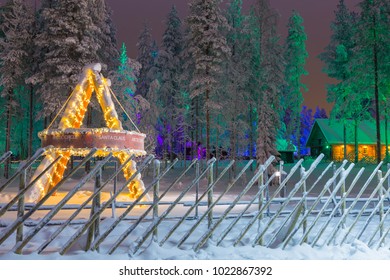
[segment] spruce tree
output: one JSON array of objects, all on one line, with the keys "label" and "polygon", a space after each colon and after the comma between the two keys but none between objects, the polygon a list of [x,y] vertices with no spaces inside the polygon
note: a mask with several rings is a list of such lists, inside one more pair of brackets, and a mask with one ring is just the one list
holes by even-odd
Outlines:
[{"label": "spruce tree", "polygon": [[140,63],[141,67],[137,85],[137,93],[145,98],[147,95],[151,81],[149,77],[149,72],[154,64],[154,59],[152,53],[152,39],[150,27],[145,23],[142,31],[139,37],[138,44],[137,42],[138,52],[137,61]]},{"label": "spruce tree", "polygon": [[228,30],[226,19],[223,15],[219,6],[221,0],[192,0],[190,3],[190,13],[187,18],[187,22],[189,30],[188,43],[188,52],[193,57],[195,68],[190,84],[190,95],[198,101],[202,98],[204,103],[206,142],[206,157],[210,159],[211,113],[217,109],[215,97],[220,85],[220,79],[223,72],[222,64],[230,54],[230,50],[226,43],[226,39],[221,30]]},{"label": "spruce tree", "polygon": [[138,102],[135,95],[136,89],[137,78],[141,67],[139,63],[135,60],[131,59],[127,56],[127,50],[125,45],[123,42],[121,49],[120,56],[118,60],[119,64],[118,69],[115,71],[110,72],[110,78],[112,82],[112,88],[116,96],[123,107],[125,111],[124,113],[121,108],[117,108],[121,113],[118,115],[121,117],[122,123],[127,130],[136,130],[135,126],[137,122],[137,112],[140,111]]},{"label": "spruce tree", "polygon": [[[286,62],[285,73],[285,80],[286,86],[283,92],[283,104],[285,115],[284,119],[286,128],[286,140],[295,139],[299,144],[300,134],[300,112],[303,101],[302,90],[306,90],[306,86],[301,81],[303,75],[307,75],[305,68],[306,60],[308,56],[305,43],[307,38],[303,25],[303,18],[295,10],[289,18],[288,27],[288,34],[285,45],[285,52],[284,57]],[[300,145],[297,144],[298,156],[300,156]]]},{"label": "spruce tree", "polygon": [[117,58],[119,56],[119,52],[117,48],[116,31],[111,18],[112,12],[108,6],[106,5],[105,0],[89,0],[89,8],[88,8],[91,12],[93,22],[96,27],[94,31],[95,40],[98,44],[99,48],[97,52],[98,61],[109,71],[115,70],[119,66]]},{"label": "spruce tree", "polygon": [[353,74],[350,79],[355,86],[360,95],[367,95],[368,100],[372,100],[373,106],[374,117],[376,125],[376,152],[378,164],[381,160],[381,132],[380,128],[381,112],[381,100],[384,100],[388,92],[386,92],[389,73],[389,43],[390,25],[388,13],[384,2],[379,0],[364,0],[360,3],[361,11],[355,35],[356,41],[353,57],[350,64]]},{"label": "spruce tree", "polygon": [[347,159],[347,121],[351,116],[345,109],[344,103],[355,94],[358,94],[347,90],[352,88],[348,84],[348,79],[350,78],[349,63],[353,54],[353,48],[355,47],[354,32],[354,27],[356,20],[353,14],[348,9],[345,4],[344,0],[340,0],[335,13],[335,19],[331,25],[332,34],[330,42],[320,57],[326,64],[324,71],[330,77],[338,80],[340,82],[328,86],[328,102],[334,103],[331,113],[331,119],[341,121],[343,125],[344,159]]},{"label": "spruce tree", "polygon": [[[3,8],[2,17],[0,29],[4,36],[0,38],[0,52],[1,56],[0,79],[0,85],[2,88],[1,97],[6,100],[6,126],[5,151],[11,150],[11,135],[12,119],[14,115],[19,116],[16,112],[22,98],[17,95],[25,93],[22,89],[25,84],[26,73],[28,73],[29,65],[28,66],[29,48],[31,47],[33,19],[32,9],[28,9],[23,0],[9,0]],[[4,175],[7,179],[9,175],[9,168],[10,160],[6,161],[4,171]],[[21,121],[20,117],[17,124],[21,126]]]},{"label": "spruce tree", "polygon": [[94,24],[89,10],[87,1],[66,0],[58,1],[43,1],[40,13],[40,19],[41,25],[40,30],[35,39],[34,44],[39,52],[37,56],[39,59],[37,70],[29,79],[32,84],[37,85],[37,89],[43,104],[42,115],[50,120],[54,117],[66,100],[78,81],[80,73],[84,66],[97,61],[99,46],[94,36],[97,27]]},{"label": "spruce tree", "polygon": [[[248,30],[246,30],[245,20],[245,16],[242,11],[242,0],[231,0],[226,11],[226,18],[230,27],[227,36],[227,43],[231,51],[231,55],[225,64],[224,86],[220,96],[221,106],[225,109],[220,111],[220,115],[225,121],[218,121],[219,129],[218,138],[222,140],[220,135],[227,132],[229,136],[229,143],[225,143],[230,147],[230,160],[236,160],[239,146],[243,146],[245,138],[249,126],[246,117],[249,111],[248,107],[250,94],[248,86],[250,76],[248,72],[251,56]],[[232,165],[232,172],[234,177],[236,165]],[[219,150],[219,146],[224,143],[217,143],[216,154]]]},{"label": "spruce tree", "polygon": [[[261,33],[260,41],[261,59],[260,63],[261,67],[261,73],[259,83],[258,124],[256,152],[257,150],[257,161],[259,165],[264,163],[270,156],[274,156],[278,161],[279,155],[276,145],[277,132],[280,126],[280,118],[279,114],[280,108],[281,89],[280,86],[283,82],[283,54],[281,46],[279,44],[279,38],[276,32],[277,21],[278,17],[275,11],[270,8],[269,0],[258,0],[255,9]],[[274,169],[271,167],[269,172],[273,173]]]},{"label": "spruce tree", "polygon": [[160,85],[159,95],[160,111],[160,121],[162,126],[163,146],[163,154],[164,158],[168,153],[171,161],[173,158],[173,153],[176,145],[175,136],[179,136],[179,131],[181,131],[182,122],[181,118],[182,114],[181,105],[181,98],[180,75],[183,66],[180,57],[183,46],[183,37],[181,29],[181,21],[179,17],[175,6],[173,6],[167,17],[166,24],[166,28],[163,35],[161,47],[159,54],[157,63],[159,72],[158,77]]}]

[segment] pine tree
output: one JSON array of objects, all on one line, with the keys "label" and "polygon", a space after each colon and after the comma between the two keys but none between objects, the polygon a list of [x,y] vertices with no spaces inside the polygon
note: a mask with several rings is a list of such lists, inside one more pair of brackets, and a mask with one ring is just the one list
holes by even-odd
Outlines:
[{"label": "pine tree", "polygon": [[[313,113],[311,108],[310,110],[307,106],[303,106],[302,109],[301,113],[300,128],[301,129],[300,134],[301,137],[299,143],[301,146],[301,151],[303,155],[308,155],[309,153],[308,149],[305,146],[314,122],[314,118]],[[316,109],[319,109],[318,105]]]},{"label": "pine tree", "polygon": [[158,77],[160,85],[159,95],[160,111],[160,121],[162,125],[163,147],[163,157],[169,152],[170,161],[173,159],[173,152],[176,145],[175,136],[179,136],[179,131],[182,131],[182,99],[180,83],[180,75],[182,67],[182,63],[180,57],[183,46],[183,38],[181,30],[181,21],[179,17],[175,6],[173,6],[166,20],[166,28],[162,40],[161,50],[160,50],[157,63],[159,71]]},{"label": "pine tree", "polygon": [[98,59],[101,64],[110,71],[117,69],[118,65],[117,57],[119,56],[119,52],[117,48],[116,31],[111,18],[112,12],[108,6],[106,5],[105,0],[89,0],[89,8],[88,8],[91,12],[92,19],[94,24],[97,28],[95,28],[95,34],[94,34],[96,42],[98,42],[99,46],[97,53]]},{"label": "pine tree", "polygon": [[85,65],[96,62],[98,57],[97,53],[100,47],[94,36],[97,27],[94,24],[88,8],[88,1],[82,1],[70,0],[52,1],[43,1],[40,16],[41,28],[35,40],[35,46],[40,53],[36,56],[39,58],[38,67],[36,73],[29,78],[29,82],[37,86],[37,90],[43,103],[42,115],[50,120],[63,104],[74,87],[77,84],[80,72]]},{"label": "pine tree", "polygon": [[110,73],[110,77],[112,82],[112,88],[117,98],[123,107],[124,111],[120,108],[118,109],[122,111],[119,115],[125,128],[129,130],[134,130],[138,129],[135,126],[138,120],[137,112],[140,111],[139,107],[139,103],[135,95],[137,79],[141,66],[138,62],[132,59],[128,58],[125,44],[123,42],[121,49],[121,53],[119,59],[119,66],[117,70]]},{"label": "pine tree", "polygon": [[137,42],[138,52],[137,61],[140,63],[141,67],[137,85],[137,93],[145,98],[149,90],[150,85],[151,81],[149,78],[149,72],[154,65],[154,61],[152,47],[152,40],[151,31],[148,25],[145,23],[142,31],[139,37],[138,44]]},{"label": "pine tree", "polygon": [[[1,65],[0,70],[0,85],[3,89],[0,96],[6,100],[6,129],[5,150],[8,151],[11,149],[11,134],[12,118],[17,111],[16,109],[20,105],[19,100],[23,85],[25,85],[25,74],[28,67],[28,61],[29,49],[32,38],[33,15],[31,9],[28,9],[23,0],[11,0],[4,4],[0,29],[4,36],[0,40]],[[7,179],[9,175],[9,160],[7,160],[4,170],[4,175]],[[18,123],[20,124],[20,118]]]},{"label": "pine tree", "polygon": [[[258,164],[262,164],[272,155],[279,159],[279,154],[276,147],[277,132],[280,126],[279,117],[281,95],[280,90],[280,86],[283,82],[283,55],[281,47],[278,42],[279,38],[276,32],[277,20],[278,16],[270,7],[269,0],[258,0],[256,7],[256,13],[261,33],[260,41],[261,63],[261,73],[259,87],[258,127],[257,144],[256,148]],[[269,171],[271,173],[274,171],[272,167]]]},{"label": "pine tree", "polygon": [[[248,113],[248,105],[250,94],[248,86],[250,78],[247,71],[249,69],[251,56],[249,35],[245,25],[245,17],[242,11],[242,0],[231,0],[226,11],[226,18],[230,27],[227,36],[227,43],[231,51],[231,55],[226,63],[226,72],[224,80],[224,90],[220,98],[224,110],[220,110],[220,114],[225,120],[225,122],[218,121],[220,128],[218,135],[228,132],[229,137],[230,157],[233,161],[237,159],[238,147],[243,141],[249,126],[246,117]],[[232,175],[235,176],[235,163],[232,167]],[[226,126],[221,126],[226,122]],[[220,147],[219,142],[216,147]]]},{"label": "pine tree", "polygon": [[226,20],[223,16],[219,6],[220,0],[194,0],[190,2],[190,13],[187,18],[187,22],[189,30],[188,42],[189,54],[193,57],[195,68],[190,84],[190,94],[192,98],[196,98],[198,103],[202,97],[204,101],[206,144],[206,157],[210,158],[211,113],[216,107],[216,103],[215,96],[218,90],[221,76],[223,72],[222,66],[223,62],[230,54],[230,50],[226,43],[226,39],[222,33],[222,30],[227,30],[228,26]]},{"label": "pine tree", "polygon": [[353,53],[353,49],[355,45],[354,34],[355,17],[348,9],[345,4],[344,0],[340,0],[335,13],[335,19],[331,26],[332,32],[331,40],[324,53],[319,56],[326,64],[324,71],[330,77],[340,81],[336,84],[328,86],[328,102],[334,103],[331,113],[331,119],[336,119],[343,122],[344,159],[347,159],[347,145],[346,141],[347,133],[347,119],[351,117],[345,110],[344,103],[356,93],[346,91],[351,88],[347,84],[350,72],[348,68]]},{"label": "pine tree", "polygon": [[326,112],[324,108],[320,108],[319,106],[316,106],[316,109],[314,115],[313,114],[314,119],[327,119],[328,117]]},{"label": "pine tree", "polygon": [[378,0],[364,0],[360,3],[361,11],[355,35],[356,41],[356,45],[350,66],[353,72],[353,76],[351,76],[351,83],[355,84],[357,91],[361,94],[367,94],[369,99],[373,104],[374,117],[376,125],[376,152],[378,164],[381,160],[381,136],[380,123],[381,115],[380,103],[385,97],[387,85],[389,74],[389,39],[390,27],[389,17],[386,10],[385,2]]},{"label": "pine tree", "polygon": [[[302,17],[294,10],[289,19],[288,26],[288,34],[285,46],[285,55],[284,55],[286,63],[285,72],[285,78],[286,86],[283,92],[283,104],[285,115],[284,119],[286,128],[286,139],[292,137],[298,142],[300,130],[299,114],[303,101],[302,90],[306,90],[306,86],[301,81],[303,75],[307,75],[305,68],[306,59],[308,55],[305,44],[307,37],[304,30]],[[300,145],[297,145],[299,156],[300,150]]]}]

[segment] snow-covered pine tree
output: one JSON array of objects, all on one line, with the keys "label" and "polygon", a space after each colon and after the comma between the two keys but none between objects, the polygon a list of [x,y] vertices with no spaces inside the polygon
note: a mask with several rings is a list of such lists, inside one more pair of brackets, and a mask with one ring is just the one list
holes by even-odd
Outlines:
[{"label": "snow-covered pine tree", "polygon": [[[259,83],[259,89],[258,118],[257,143],[256,147],[257,155],[257,161],[259,165],[263,164],[270,156],[275,156],[276,160],[280,159],[276,146],[277,132],[280,126],[280,101],[281,95],[280,90],[280,86],[283,82],[284,65],[282,48],[279,44],[279,37],[276,32],[278,16],[276,12],[270,8],[269,0],[257,0],[255,10],[261,34],[260,41],[261,58],[260,62],[261,68],[261,73]],[[271,167],[268,174],[272,174],[275,170]]]},{"label": "snow-covered pine tree", "polygon": [[79,79],[79,75],[83,67],[88,64],[96,62],[98,57],[97,53],[99,49],[99,45],[94,37],[96,33],[96,27],[93,22],[87,1],[67,0],[44,0],[42,4],[42,8],[40,12],[40,18],[41,26],[34,43],[40,54],[38,56],[40,59],[36,73],[31,76],[28,81],[37,86],[37,90],[43,104],[42,112],[42,116],[51,120],[64,103]]},{"label": "snow-covered pine tree", "polygon": [[[285,45],[285,52],[284,57],[286,62],[285,73],[285,80],[286,86],[283,92],[283,110],[288,116],[283,117],[286,127],[286,139],[290,140],[292,136],[295,139],[300,139],[300,112],[303,101],[302,90],[306,90],[306,86],[301,81],[303,75],[307,75],[307,71],[304,69],[308,55],[306,48],[305,42],[307,38],[303,25],[303,20],[296,10],[293,12],[289,19],[288,26],[288,34]],[[298,157],[300,152],[300,145],[297,145],[298,153]]]},{"label": "snow-covered pine tree", "polygon": [[97,28],[95,30],[95,38],[99,45],[99,48],[97,52],[98,59],[101,64],[109,71],[117,69],[119,65],[116,58],[120,55],[117,46],[116,35],[116,31],[113,22],[111,18],[112,12],[110,8],[106,5],[105,0],[89,0],[89,9],[91,12],[92,19]]},{"label": "snow-covered pine tree", "polygon": [[[224,90],[220,95],[221,105],[224,109],[220,111],[221,118],[225,120],[224,122],[220,121],[217,122],[220,131],[217,135],[220,142],[222,142],[220,135],[227,132],[229,136],[229,143],[220,143],[216,143],[216,153],[218,158],[219,147],[230,146],[230,160],[237,160],[238,146],[243,146],[245,137],[249,127],[247,117],[249,109],[250,95],[248,85],[250,78],[248,71],[250,66],[251,52],[249,41],[249,34],[245,22],[245,16],[242,11],[242,0],[231,0],[228,4],[226,15],[227,21],[230,27],[227,33],[227,43],[231,51],[231,55],[225,64],[225,74],[223,80]],[[234,164],[231,170],[234,177],[236,165]]]},{"label": "snow-covered pine tree", "polygon": [[[110,78],[112,82],[112,88],[116,96],[126,112],[125,114],[121,109],[122,108],[118,108],[119,115],[121,118],[122,123],[126,129],[131,130],[137,130],[134,126],[137,122],[137,114],[140,110],[139,107],[139,103],[135,96],[137,79],[141,66],[138,62],[133,59],[128,58],[125,44],[123,42],[121,49],[121,53],[119,59],[119,66],[117,70],[110,72]],[[126,113],[129,115],[127,117]]]},{"label": "snow-covered pine tree", "polygon": [[198,136],[199,134],[198,132],[200,128],[197,124],[199,121],[199,115],[196,110],[197,98],[191,98],[190,93],[190,82],[192,78],[195,68],[195,63],[194,59],[191,54],[188,46],[189,40],[189,29],[187,25],[183,32],[183,45],[179,60],[182,62],[182,69],[179,78],[180,85],[181,91],[181,95],[180,101],[182,109],[183,114],[181,122],[183,127],[183,131],[185,132],[183,141],[186,146],[184,149],[184,157],[189,156],[193,159],[195,157],[196,147],[199,140]]},{"label": "snow-covered pine tree", "polygon": [[248,114],[249,126],[249,149],[250,157],[253,157],[256,145],[257,133],[257,117],[258,119],[257,107],[259,103],[259,93],[258,95],[259,88],[258,86],[260,82],[261,68],[261,50],[260,45],[261,37],[261,33],[256,14],[254,7],[252,6],[250,10],[246,25],[248,30],[249,38],[249,43],[250,47],[248,53],[250,54],[249,75],[249,80],[247,85],[250,95],[248,104],[249,110]]},{"label": "snow-covered pine tree", "polygon": [[141,67],[140,73],[138,78],[137,87],[137,93],[145,98],[149,90],[150,85],[151,81],[149,78],[149,72],[151,68],[152,68],[154,64],[154,60],[152,52],[152,39],[151,32],[150,28],[147,23],[144,23],[144,26],[139,38],[137,45],[138,51],[137,61],[140,63]]},{"label": "snow-covered pine tree", "polygon": [[155,153],[157,138],[157,132],[156,128],[159,116],[158,99],[158,93],[160,85],[157,79],[152,81],[150,85],[149,90],[147,94],[148,100],[144,99],[141,95],[137,95],[136,97],[139,104],[139,111],[136,113],[140,116],[139,121],[139,129],[148,136],[145,139],[145,151],[149,154],[153,154]]},{"label": "snow-covered pine tree", "polygon": [[175,6],[173,6],[166,19],[166,28],[163,37],[157,63],[159,72],[158,77],[160,85],[159,95],[160,109],[160,123],[162,124],[163,150],[163,156],[169,155],[171,161],[173,158],[173,153],[177,145],[176,136],[182,137],[179,132],[183,133],[183,118],[182,95],[180,85],[180,75],[182,67],[182,63],[180,56],[183,46],[183,37],[181,29],[181,21],[179,17]]},{"label": "snow-covered pine tree", "polygon": [[[18,102],[21,98],[15,95],[25,92],[21,89],[25,84],[26,73],[28,73],[28,63],[29,49],[31,45],[32,35],[32,28],[34,19],[32,10],[28,8],[23,0],[10,0],[2,8],[0,30],[4,35],[0,39],[0,65],[0,85],[2,88],[1,97],[6,100],[6,114],[5,151],[11,150],[11,131],[12,119],[14,115],[20,116],[15,109],[19,106]],[[6,161],[4,171],[4,175],[7,179],[9,175],[9,160]],[[26,136],[24,140],[29,139]]]},{"label": "snow-covered pine tree", "polygon": [[206,157],[210,159],[210,140],[211,122],[212,120],[211,115],[214,111],[219,110],[217,106],[217,100],[215,100],[215,96],[220,87],[221,75],[223,72],[223,63],[230,54],[230,50],[227,44],[226,39],[222,31],[228,29],[228,25],[226,19],[223,15],[219,6],[221,0],[192,0],[190,3],[190,13],[186,20],[189,31],[187,41],[188,53],[193,57],[195,67],[190,84],[190,95],[198,101],[203,98],[205,116],[206,148]]},{"label": "snow-covered pine tree", "polygon": [[332,34],[330,42],[323,53],[319,56],[326,64],[324,71],[329,77],[339,80],[338,84],[328,85],[328,94],[327,98],[329,102],[334,103],[331,113],[331,119],[336,120],[344,122],[343,123],[344,160],[347,156],[347,145],[346,141],[347,133],[347,119],[351,117],[345,110],[344,103],[355,93],[347,90],[352,88],[348,86],[347,82],[350,72],[348,68],[348,64],[351,59],[355,42],[353,38],[354,28],[352,27],[356,24],[354,15],[349,11],[345,4],[345,0],[339,0],[339,3],[335,12],[335,19],[331,25]]}]

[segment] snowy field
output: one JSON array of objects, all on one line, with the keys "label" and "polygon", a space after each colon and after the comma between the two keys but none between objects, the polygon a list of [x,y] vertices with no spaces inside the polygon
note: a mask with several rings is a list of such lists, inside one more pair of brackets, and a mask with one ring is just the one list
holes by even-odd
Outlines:
[{"label": "snowy field", "polygon": [[[15,235],[12,236],[0,246],[0,260],[25,260],[30,259],[53,260],[72,260],[76,259],[91,260],[131,259],[138,260],[390,260],[390,254],[389,241],[379,250],[370,249],[363,241],[350,239],[346,245],[322,246],[323,240],[320,239],[319,246],[312,247],[306,244],[300,245],[289,245],[284,251],[280,247],[272,249],[261,246],[251,247],[250,238],[256,234],[257,226],[253,228],[237,247],[233,247],[232,242],[246,224],[248,219],[241,220],[220,246],[216,246],[215,240],[221,232],[216,232],[214,238],[207,243],[199,252],[195,253],[192,247],[206,229],[206,224],[201,224],[188,241],[179,248],[175,245],[188,231],[196,221],[192,220],[187,220],[162,247],[148,239],[139,252],[133,256],[128,249],[133,247],[138,237],[145,232],[151,221],[143,221],[112,255],[106,254],[109,249],[118,238],[131,224],[130,219],[142,214],[146,207],[138,207],[131,212],[126,221],[121,222],[117,228],[111,233],[106,241],[102,243],[99,252],[83,251],[86,239],[85,235],[63,256],[57,252],[64,244],[79,228],[82,221],[89,217],[89,210],[83,210],[77,218],[75,223],[69,226],[40,254],[35,253],[39,247],[59,226],[54,224],[44,227],[25,247],[22,255],[10,253],[15,244]],[[159,227],[158,232],[160,240],[178,221],[174,218],[179,216],[186,210],[184,206],[178,206],[170,215],[170,219],[165,220]],[[79,205],[90,195],[93,188],[93,181],[89,181],[83,190],[76,194],[68,204],[73,205]],[[47,205],[54,205],[59,202],[78,180],[78,178],[74,178],[65,185],[63,189],[45,203]],[[108,209],[102,215],[103,219],[100,225],[100,232],[104,232],[114,221],[112,210]],[[10,212],[0,218],[0,234],[15,218],[16,212]],[[191,179],[187,178],[182,180],[167,197],[165,201],[172,201],[175,197]],[[7,203],[16,193],[17,184],[16,183],[0,196],[0,203]],[[53,221],[64,221],[72,210],[63,210],[54,217]],[[176,168],[171,178],[164,178],[161,183],[161,190],[180,172],[182,168]],[[40,211],[31,217],[31,222],[38,222],[48,211]],[[118,203],[131,202],[125,193],[118,198]],[[102,193],[102,201],[108,200],[111,186]],[[190,192],[183,200],[193,201],[195,197],[194,192]],[[232,201],[237,192],[233,190],[224,199]],[[216,195],[222,189],[223,182],[215,189]],[[239,184],[244,184],[252,174],[248,174]],[[31,227],[25,226],[24,233],[30,232]],[[363,220],[356,227],[356,231],[363,226]],[[120,214],[123,209],[116,209],[116,217]],[[262,222],[265,227],[268,218],[265,218]],[[160,213],[164,211],[167,207],[161,206]],[[152,179],[146,176],[144,181],[148,182]],[[207,182],[202,180],[201,190]],[[227,225],[231,222],[227,220],[223,222]],[[296,239],[289,244],[297,244]],[[217,207],[215,215],[219,215]],[[319,175],[313,174],[314,178]],[[265,238],[270,238],[266,234]],[[106,172],[110,172],[108,168]],[[222,225],[222,229],[226,226]]]}]

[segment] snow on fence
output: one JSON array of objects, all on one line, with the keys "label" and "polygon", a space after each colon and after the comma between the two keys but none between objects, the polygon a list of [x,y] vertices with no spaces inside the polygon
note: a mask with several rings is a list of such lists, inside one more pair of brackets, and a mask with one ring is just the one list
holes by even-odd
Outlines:
[{"label": "snow on fence", "polygon": [[[97,162],[90,171],[77,180],[71,179],[96,153],[95,148],[76,166],[67,172],[63,179],[37,203],[25,202],[25,193],[61,158],[57,159],[32,181],[28,179],[29,170],[41,157],[46,150],[40,149],[29,159],[22,163],[9,179],[1,181],[0,194],[3,198],[0,210],[0,255],[11,252],[19,254],[58,252],[62,255],[71,254],[81,246],[85,251],[94,250],[103,254],[113,254],[117,251],[127,252],[131,255],[139,254],[153,243],[161,246],[185,248],[191,248],[196,252],[210,244],[216,246],[238,246],[247,245],[280,248],[306,243],[312,246],[341,245],[358,239],[375,249],[390,245],[386,240],[390,230],[389,211],[389,167],[384,175],[381,162],[364,180],[365,167],[352,175],[355,165],[344,160],[338,167],[332,162],[320,169],[322,154],[305,170],[301,159],[285,173],[281,164],[279,171],[269,176],[267,170],[275,158],[270,158],[252,174],[250,178],[245,177],[254,161],[249,161],[234,177],[228,176],[235,162],[231,160],[220,172],[216,172],[214,157],[201,167],[201,161],[194,160],[182,169],[178,168],[178,160],[168,163],[162,171],[160,162],[151,156],[144,158],[131,178],[118,186],[117,176],[133,157],[115,169],[103,180],[103,168],[113,159],[111,154]],[[142,195],[134,201],[119,201],[120,197],[127,188],[128,183],[139,174],[147,174],[152,168],[153,174]],[[70,200],[79,194],[92,179],[94,189],[77,205],[69,204]],[[49,205],[50,198],[66,184],[74,184],[56,204]],[[12,153],[6,153],[0,159],[1,165]],[[105,190],[111,195],[103,201],[102,194]],[[169,175],[174,171],[180,169],[174,176]]]}]

